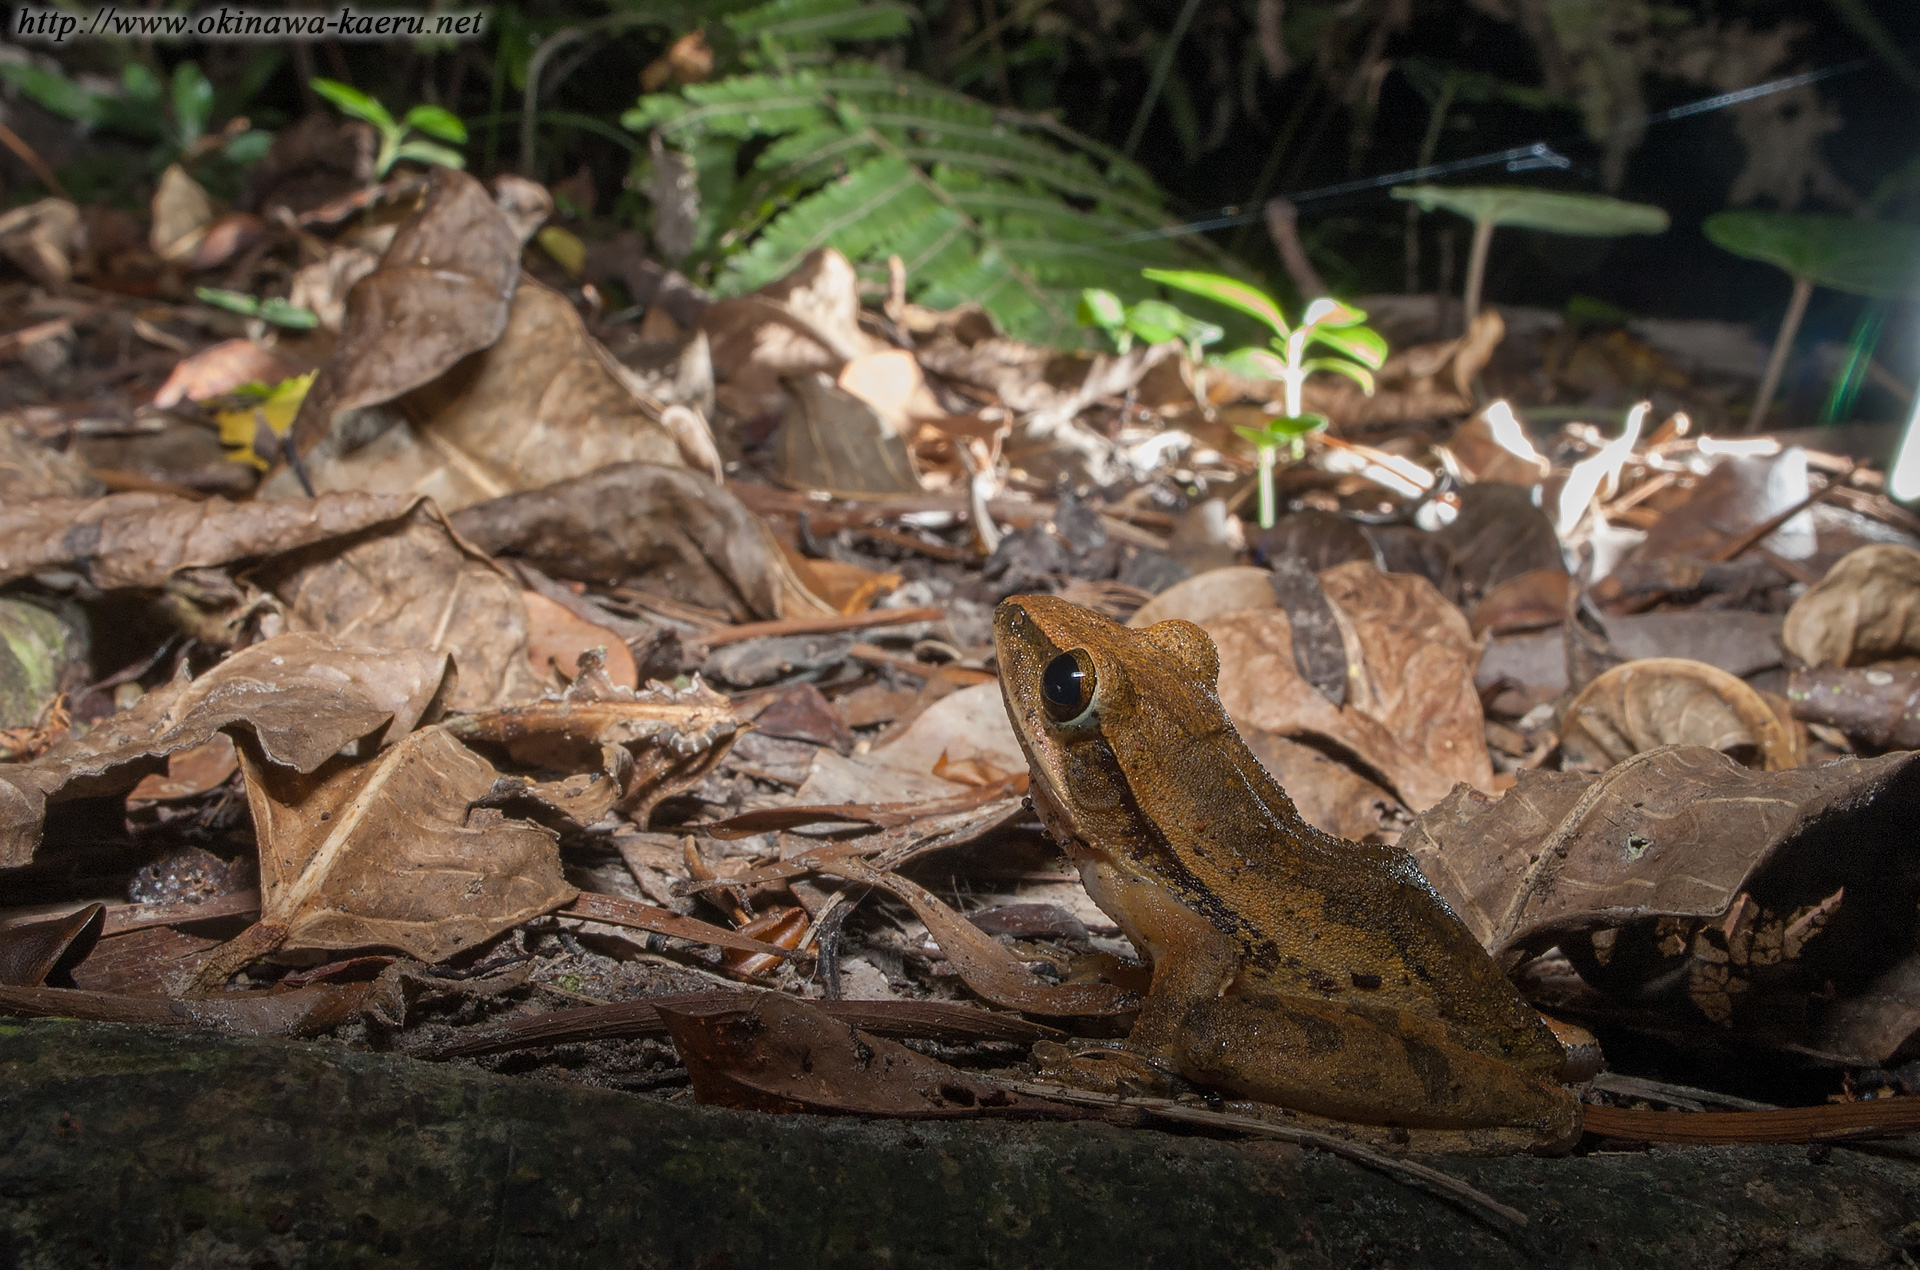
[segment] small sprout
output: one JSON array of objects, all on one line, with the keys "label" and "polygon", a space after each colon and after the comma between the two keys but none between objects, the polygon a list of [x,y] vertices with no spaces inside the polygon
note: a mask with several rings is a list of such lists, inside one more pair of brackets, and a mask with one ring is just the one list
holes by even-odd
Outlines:
[{"label": "small sprout", "polygon": [[271,297],[263,300],[250,294],[210,287],[196,287],[195,296],[204,303],[249,317],[255,317],[272,324],[292,329],[312,329],[318,325],[318,317],[312,310],[292,304],[283,298]]},{"label": "small sprout", "polygon": [[[1273,464],[1280,445],[1288,445],[1296,461],[1304,455],[1304,436],[1329,426],[1326,416],[1303,410],[1302,395],[1306,377],[1319,370],[1353,379],[1370,396],[1375,388],[1373,373],[1386,362],[1386,340],[1364,324],[1367,314],[1342,302],[1324,296],[1309,303],[1297,326],[1290,325],[1275,300],[1237,279],[1209,273],[1144,269],[1144,277],[1232,307],[1261,320],[1275,332],[1268,349],[1248,347],[1210,358],[1208,364],[1244,377],[1280,381],[1285,389],[1285,412],[1258,429],[1237,426],[1235,430],[1255,446],[1259,475],[1259,524],[1269,529],[1274,521]],[[1334,357],[1307,357],[1307,350],[1317,344],[1333,351]]]},{"label": "small sprout", "polygon": [[374,178],[383,180],[396,162],[406,160],[463,169],[465,160],[457,151],[430,141],[408,138],[408,133],[419,132],[459,146],[467,141],[467,129],[458,117],[438,106],[420,105],[413,107],[397,123],[381,102],[343,82],[318,77],[311,81],[312,87],[345,114],[374,126],[380,138]]}]

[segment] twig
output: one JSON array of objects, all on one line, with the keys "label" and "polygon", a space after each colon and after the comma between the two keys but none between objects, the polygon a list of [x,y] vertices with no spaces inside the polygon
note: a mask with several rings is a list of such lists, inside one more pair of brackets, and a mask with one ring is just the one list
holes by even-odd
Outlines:
[{"label": "twig", "polygon": [[71,202],[71,196],[51,169],[31,146],[4,124],[0,124],[0,143],[22,160],[52,193]]},{"label": "twig", "polygon": [[1712,562],[1729,562],[1738,557],[1773,533],[1788,521],[1814,504],[1827,498],[1837,491],[1845,480],[1843,475],[1826,484],[1819,490],[1798,501],[1711,552],[1706,559]]},{"label": "twig", "polygon": [[710,648],[750,639],[773,636],[832,633],[943,620],[946,615],[943,608],[878,609],[858,614],[782,619],[735,625],[692,637],[692,641]]},{"label": "twig", "polygon": [[1164,1099],[1113,1095],[1033,1082],[1012,1081],[982,1077],[1009,1091],[1073,1104],[1137,1110],[1171,1121],[1265,1136],[1326,1151],[1400,1178],[1420,1183],[1499,1225],[1523,1229],[1528,1223],[1527,1216],[1458,1179],[1427,1166],[1388,1155],[1361,1144],[1309,1130],[1250,1117],[1210,1111]]}]

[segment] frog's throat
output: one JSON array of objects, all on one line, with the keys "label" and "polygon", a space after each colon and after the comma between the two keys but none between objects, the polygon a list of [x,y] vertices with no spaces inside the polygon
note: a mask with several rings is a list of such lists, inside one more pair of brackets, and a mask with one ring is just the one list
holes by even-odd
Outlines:
[{"label": "frog's throat", "polygon": [[1100,855],[1088,845],[1075,824],[1071,816],[1054,796],[1044,776],[1030,783],[1029,799],[1037,816],[1069,858],[1077,863]]}]

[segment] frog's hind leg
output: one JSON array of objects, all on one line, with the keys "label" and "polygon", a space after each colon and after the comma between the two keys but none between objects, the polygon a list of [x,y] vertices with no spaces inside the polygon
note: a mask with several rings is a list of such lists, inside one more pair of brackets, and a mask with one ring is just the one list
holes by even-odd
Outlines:
[{"label": "frog's hind leg", "polygon": [[1578,1132],[1578,1100],[1558,1086],[1538,1081],[1498,1058],[1470,1051],[1449,1039],[1442,1024],[1404,1011],[1287,996],[1228,996],[1193,1004],[1181,1031],[1180,1069],[1191,1079],[1244,1097],[1334,1119],[1417,1128],[1527,1127],[1550,1139]]}]

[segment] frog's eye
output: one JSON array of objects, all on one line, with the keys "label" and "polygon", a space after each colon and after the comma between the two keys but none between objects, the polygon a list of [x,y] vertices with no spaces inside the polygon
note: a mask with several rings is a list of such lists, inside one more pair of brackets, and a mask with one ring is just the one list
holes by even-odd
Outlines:
[{"label": "frog's eye", "polygon": [[1044,668],[1042,676],[1042,695],[1047,711],[1056,721],[1066,722],[1082,714],[1091,702],[1095,688],[1095,673],[1091,658],[1081,649],[1055,656]]}]

